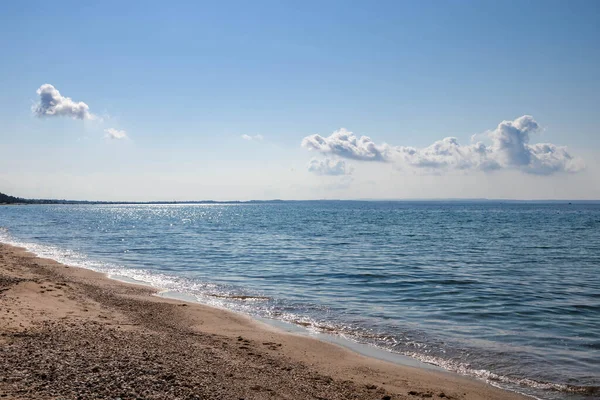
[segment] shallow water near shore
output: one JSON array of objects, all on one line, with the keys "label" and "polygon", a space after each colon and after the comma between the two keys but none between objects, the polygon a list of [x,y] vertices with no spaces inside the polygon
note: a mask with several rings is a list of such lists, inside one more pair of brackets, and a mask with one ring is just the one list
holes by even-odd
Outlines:
[{"label": "shallow water near shore", "polygon": [[0,207],[0,241],[23,246],[39,255],[187,295],[202,303],[223,307],[255,316],[292,323],[312,331],[391,351],[459,373],[487,380],[492,384],[546,399],[587,399],[600,397],[600,306],[600,204],[557,204],[470,202],[323,202],[217,205],[57,205]]}]

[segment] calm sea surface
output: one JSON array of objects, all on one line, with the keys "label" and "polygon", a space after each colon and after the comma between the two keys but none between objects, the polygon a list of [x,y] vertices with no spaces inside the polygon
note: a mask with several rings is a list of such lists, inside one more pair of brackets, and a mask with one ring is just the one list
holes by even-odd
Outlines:
[{"label": "calm sea surface", "polygon": [[449,202],[322,202],[215,205],[38,205],[0,207],[0,241],[22,245],[41,255],[125,278],[140,280],[161,288],[194,296],[200,301],[256,315],[295,323],[314,330],[340,334],[348,339],[380,347],[546,399],[588,399],[600,396],[600,204],[469,203]]}]

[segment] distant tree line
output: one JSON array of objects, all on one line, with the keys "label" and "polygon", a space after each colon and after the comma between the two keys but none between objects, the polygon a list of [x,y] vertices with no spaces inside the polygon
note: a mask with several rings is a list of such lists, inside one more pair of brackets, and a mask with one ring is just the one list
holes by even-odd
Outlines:
[{"label": "distant tree line", "polygon": [[74,201],[62,200],[57,200],[35,199],[26,199],[12,196],[4,194],[5,193],[0,193],[0,204],[61,204],[78,203]]},{"label": "distant tree line", "polygon": [[8,195],[1,193],[0,194],[0,204],[8,204],[25,203],[28,201],[27,200]]}]

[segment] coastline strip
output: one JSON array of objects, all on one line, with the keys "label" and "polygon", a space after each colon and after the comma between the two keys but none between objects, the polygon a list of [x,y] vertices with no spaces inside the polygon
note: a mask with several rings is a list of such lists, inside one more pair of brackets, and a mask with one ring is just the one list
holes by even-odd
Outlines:
[{"label": "coastline strip", "polygon": [[450,373],[399,365],[361,355],[336,345],[305,336],[291,334],[234,312],[157,296],[152,288],[109,279],[102,274],[37,257],[20,248],[0,243],[0,396],[4,398],[25,399],[79,398],[94,399],[110,398],[133,399],[365,399],[524,399],[528,397],[502,390],[473,379]]}]

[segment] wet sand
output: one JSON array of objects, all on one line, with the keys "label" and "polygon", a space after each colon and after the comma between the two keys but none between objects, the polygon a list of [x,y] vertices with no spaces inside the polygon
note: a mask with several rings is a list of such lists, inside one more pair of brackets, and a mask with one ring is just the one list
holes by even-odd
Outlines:
[{"label": "wet sand", "polygon": [[359,399],[523,399],[527,397],[498,389],[479,381],[449,373],[398,365],[360,355],[344,348],[308,337],[286,333],[242,315],[211,307],[158,297],[151,288],[119,282],[92,271],[63,265],[54,261],[38,258],[22,249],[0,244],[0,398],[21,399]]}]

